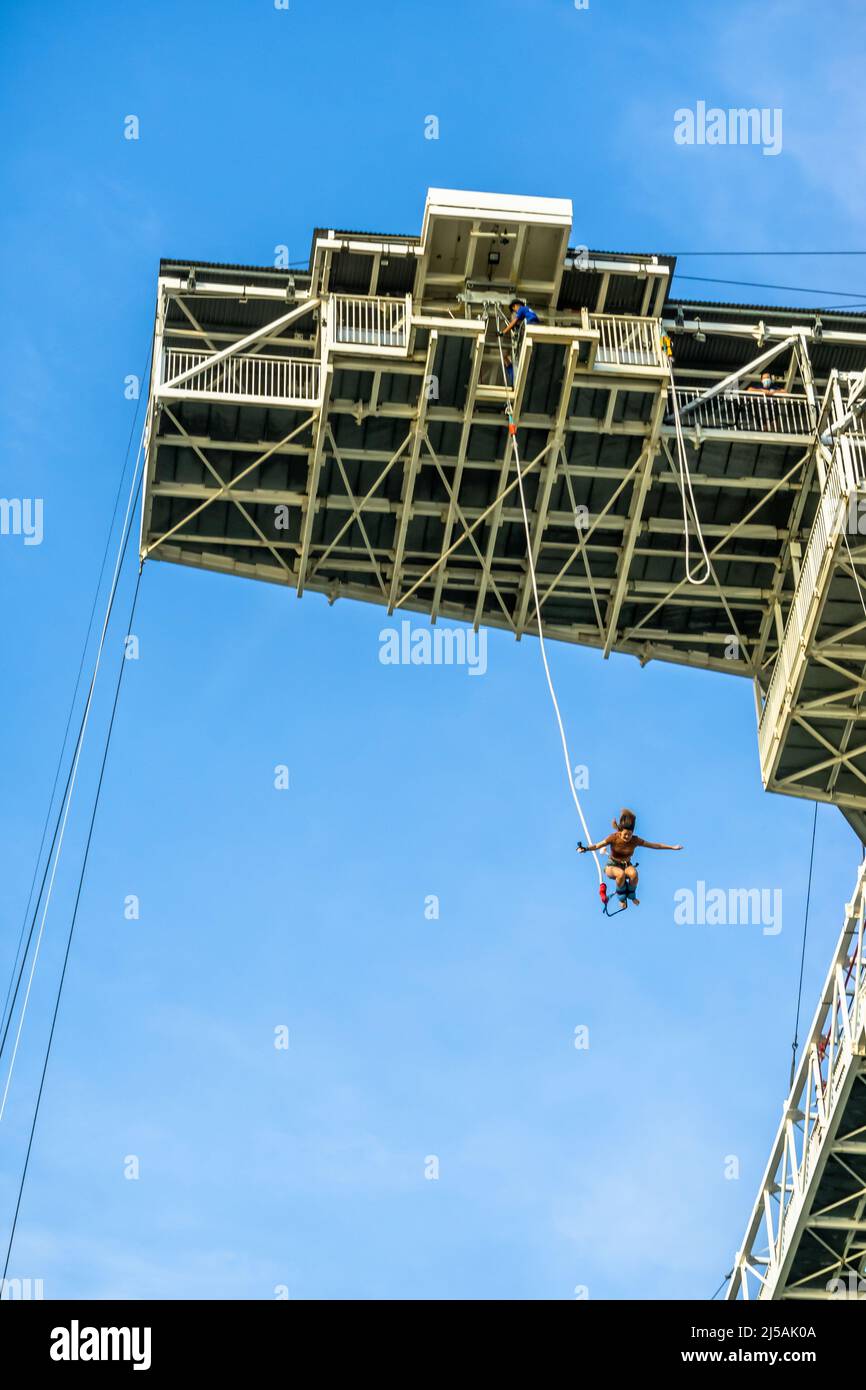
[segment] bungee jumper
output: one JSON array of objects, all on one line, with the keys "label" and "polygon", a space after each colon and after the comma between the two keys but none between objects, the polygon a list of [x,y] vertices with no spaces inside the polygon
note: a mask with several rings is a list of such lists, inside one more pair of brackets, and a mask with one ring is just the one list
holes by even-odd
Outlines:
[{"label": "bungee jumper", "polygon": [[[631,901],[636,907],[640,903],[635,895],[638,882],[637,864],[631,858],[634,848],[679,851],[683,846],[646,841],[635,834],[636,815],[625,807],[621,812],[619,818],[612,821],[613,833],[598,843],[587,845],[578,842],[577,851],[583,853],[608,849],[608,858],[605,868],[605,875],[614,881],[616,894],[620,901],[619,911],[625,910]],[[603,910],[609,916],[607,886],[603,881],[598,887]]]}]

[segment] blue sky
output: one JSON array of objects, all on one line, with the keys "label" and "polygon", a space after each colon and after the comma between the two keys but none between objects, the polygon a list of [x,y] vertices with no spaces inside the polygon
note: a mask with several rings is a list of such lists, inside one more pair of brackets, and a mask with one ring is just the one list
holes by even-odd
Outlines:
[{"label": "blue sky", "polygon": [[[646,836],[686,842],[683,856],[644,855],[642,908],[610,923],[597,912],[593,866],[575,856],[576,826],[536,643],[490,634],[487,672],[379,664],[380,610],[152,563],[145,570],[136,625],[142,657],[129,665],[10,1274],[44,1279],[46,1296],[270,1298],[284,1284],[292,1297],[529,1298],[710,1296],[733,1260],[778,1121],[789,1070],[812,806],[761,792],[752,691],[746,682],[552,645],[550,655],[575,758],[591,771],[586,804],[597,837],[622,804],[636,805]],[[160,255],[268,264],[282,243],[303,261],[315,224],[416,232],[430,184],[573,198],[576,242],[623,251],[854,250],[863,243],[862,28],[855,3],[685,4],[444,1],[433,8],[302,0],[121,7],[100,3],[4,7],[1,105],[4,185],[3,495],[45,498],[45,537],[40,547],[0,538],[4,625],[0,778],[0,976],[5,991],[132,415],[123,380],[144,367]],[[0,1130],[0,1230],[6,1239],[94,780],[94,741],[82,777],[9,1106]],[[817,296],[679,283],[681,294],[771,303],[832,304],[831,289],[866,296],[862,258],[683,260],[682,272],[816,287]],[[860,852],[839,812],[820,810],[802,1028],[808,1027]],[[712,885],[783,887],[783,931],[674,926],[673,891],[700,879]],[[697,103],[783,109],[784,149],[683,147],[673,141],[674,110]],[[290,766],[290,790],[273,790],[275,764]],[[613,735],[623,717],[634,723],[630,750]],[[141,898],[140,921],[123,919],[127,894]],[[122,138],[128,114],[140,117],[139,141]],[[439,921],[424,918],[426,895],[439,895]],[[427,115],[440,118],[440,140],[424,140]],[[124,1178],[126,1156],[139,1157],[139,1180]],[[740,1160],[739,1180],[724,1179],[727,1155]],[[439,1157],[439,1180],[424,1179],[428,1155]],[[287,1052],[272,1045],[279,1025],[290,1029]],[[94,718],[103,727],[108,681]]]}]

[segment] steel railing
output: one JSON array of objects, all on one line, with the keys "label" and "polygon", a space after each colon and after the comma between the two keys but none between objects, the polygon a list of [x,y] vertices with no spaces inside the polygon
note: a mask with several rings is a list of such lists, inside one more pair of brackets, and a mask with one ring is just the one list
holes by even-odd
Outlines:
[{"label": "steel railing", "polygon": [[762,768],[767,773],[769,756],[786,696],[805,661],[809,635],[822,600],[827,578],[824,570],[836,548],[842,528],[847,524],[845,516],[847,501],[852,492],[866,485],[866,436],[849,434],[838,437],[827,472],[826,479],[803,557],[802,566],[785,626],[782,641],[759,722],[759,745]]},{"label": "steel railing", "polygon": [[[722,393],[702,402],[683,418],[683,428],[698,424],[703,429],[713,429],[765,433],[777,433],[809,438],[814,431],[815,422],[812,408],[806,396],[782,392],[766,393],[759,391],[732,391]],[[695,402],[702,394],[701,388],[676,387],[676,396],[680,412]]]},{"label": "steel railing", "polygon": [[179,393],[308,404],[318,400],[320,381],[320,364],[308,358],[267,356],[263,354],[242,354],[211,363],[214,354],[182,349],[168,348],[165,353],[162,392],[172,392],[171,380],[189,371],[193,372],[176,389]]},{"label": "steel railing", "polygon": [[331,308],[331,338],[334,345],[349,345],[403,350],[408,347],[411,316],[411,300],[409,296],[398,298],[378,296],[351,296],[340,294],[331,294],[329,301]]},{"label": "steel railing", "polygon": [[666,362],[661,346],[662,327],[659,319],[650,317],[606,314],[589,314],[589,326],[601,334],[595,358],[596,365],[638,366],[665,368]]},{"label": "steel railing", "polygon": [[861,488],[866,487],[866,434],[852,432],[841,436],[838,441],[846,458],[846,468],[851,488]]}]

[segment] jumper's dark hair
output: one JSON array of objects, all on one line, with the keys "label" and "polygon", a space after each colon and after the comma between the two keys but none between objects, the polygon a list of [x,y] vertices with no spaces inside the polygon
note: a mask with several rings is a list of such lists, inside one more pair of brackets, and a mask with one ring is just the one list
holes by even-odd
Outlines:
[{"label": "jumper's dark hair", "polygon": [[634,812],[627,808],[623,808],[620,814],[619,819],[612,822],[613,828],[619,830],[626,828],[631,830],[635,829],[636,817]]},{"label": "jumper's dark hair", "polygon": [[509,309],[513,309],[515,305],[522,306],[524,305],[524,301],[519,298],[515,297],[509,303]]}]

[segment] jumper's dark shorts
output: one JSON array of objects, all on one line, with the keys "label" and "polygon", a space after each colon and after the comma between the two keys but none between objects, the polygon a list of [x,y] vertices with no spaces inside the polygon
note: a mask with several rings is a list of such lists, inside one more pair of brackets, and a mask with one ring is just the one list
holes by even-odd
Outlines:
[{"label": "jumper's dark shorts", "polygon": [[632,861],[623,861],[610,857],[605,867],[608,868],[624,869],[632,866]]}]

